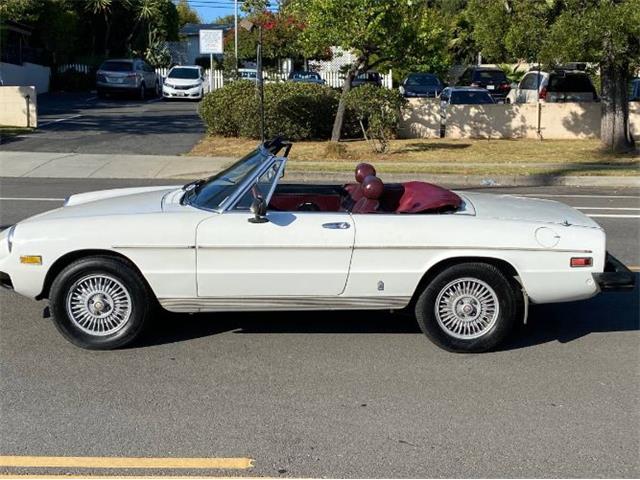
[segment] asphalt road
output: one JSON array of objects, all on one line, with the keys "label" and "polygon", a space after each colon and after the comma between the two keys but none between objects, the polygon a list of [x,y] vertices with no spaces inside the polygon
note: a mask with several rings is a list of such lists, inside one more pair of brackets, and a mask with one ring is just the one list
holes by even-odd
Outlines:
[{"label": "asphalt road", "polygon": [[93,94],[83,93],[57,93],[38,96],[38,129],[33,133],[11,138],[1,146],[3,150],[14,151],[77,153],[152,154],[173,155],[189,152],[202,136],[205,128],[197,112],[199,103],[191,101],[165,101],[155,98],[142,101],[125,97],[115,97],[102,100]]},{"label": "asphalt road", "polygon": [[[144,473],[177,474],[362,477],[640,477],[640,374],[639,295],[637,290],[629,294],[609,293],[584,302],[533,307],[530,320],[501,351],[479,355],[456,355],[439,350],[424,338],[411,318],[382,312],[166,315],[159,319],[148,337],[134,347],[112,352],[87,352],[67,344],[43,315],[43,304],[0,291],[0,455],[146,457],[248,457],[255,461],[250,470],[151,470]],[[508,190],[560,200],[580,208],[606,227],[610,250],[629,265],[640,266],[640,192],[633,190],[521,188]],[[150,182],[105,180],[3,179],[0,184],[0,223],[7,224],[57,205],[69,193]],[[6,468],[1,473],[106,473],[98,469]],[[120,473],[140,473],[132,470],[116,470]]]}]

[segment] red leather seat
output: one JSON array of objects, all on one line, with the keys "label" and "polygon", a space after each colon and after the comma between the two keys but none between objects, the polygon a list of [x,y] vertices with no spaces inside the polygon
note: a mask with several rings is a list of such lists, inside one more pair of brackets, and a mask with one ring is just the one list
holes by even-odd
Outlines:
[{"label": "red leather seat", "polygon": [[428,211],[446,211],[455,210],[461,206],[462,199],[452,191],[439,186],[424,182],[419,182],[416,181],[403,183],[404,191],[395,213],[418,213]]},{"label": "red leather seat", "polygon": [[380,179],[372,175],[366,177],[362,183],[362,197],[356,202],[351,211],[353,213],[360,214],[376,212],[380,205],[379,200],[384,191],[384,184]]},{"label": "red leather seat", "polygon": [[375,176],[376,172],[375,168],[371,164],[365,163],[361,163],[356,166],[355,171],[355,178],[357,183],[353,184],[348,184],[344,187],[348,194],[351,200],[352,204],[356,202],[361,199],[363,195],[362,190],[362,184],[364,180],[367,176]]}]

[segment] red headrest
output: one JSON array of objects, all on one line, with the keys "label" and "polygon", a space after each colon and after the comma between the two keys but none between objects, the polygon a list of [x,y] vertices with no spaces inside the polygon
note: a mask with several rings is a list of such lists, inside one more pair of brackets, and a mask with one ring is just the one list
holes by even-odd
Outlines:
[{"label": "red headrest", "polygon": [[384,191],[384,185],[382,181],[377,177],[372,175],[368,175],[362,183],[363,193],[364,197],[375,200],[379,199],[382,195]]},{"label": "red headrest", "polygon": [[358,183],[362,183],[367,176],[375,176],[376,172],[375,168],[370,164],[366,163],[361,163],[356,166],[355,173],[355,178]]}]

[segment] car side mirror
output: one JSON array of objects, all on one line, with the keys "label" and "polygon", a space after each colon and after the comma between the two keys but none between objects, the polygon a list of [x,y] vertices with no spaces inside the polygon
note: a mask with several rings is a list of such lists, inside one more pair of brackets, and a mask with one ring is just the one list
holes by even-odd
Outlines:
[{"label": "car side mirror", "polygon": [[251,204],[250,211],[255,215],[247,220],[251,223],[265,223],[270,221],[266,217],[267,211],[267,207],[266,203],[262,197],[256,197]]}]

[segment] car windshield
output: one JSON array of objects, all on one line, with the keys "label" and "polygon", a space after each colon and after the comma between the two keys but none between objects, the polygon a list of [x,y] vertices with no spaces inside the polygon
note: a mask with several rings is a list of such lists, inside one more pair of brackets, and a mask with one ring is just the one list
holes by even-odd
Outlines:
[{"label": "car windshield", "polygon": [[318,74],[314,72],[295,72],[292,76],[293,79],[317,80],[321,79],[320,78],[319,74]]},{"label": "car windshield", "polygon": [[438,78],[434,75],[426,74],[413,74],[408,76],[406,81],[406,85],[411,86],[438,86],[439,82]]},{"label": "car windshield", "polygon": [[504,72],[499,70],[476,70],[475,72],[474,79],[477,80],[489,82],[507,82],[506,76]]},{"label": "car windshield", "polygon": [[200,77],[198,69],[194,68],[174,68],[168,73],[168,78],[179,79],[197,79]]},{"label": "car windshield", "polygon": [[488,92],[480,91],[454,91],[451,95],[450,104],[489,104],[494,103],[493,99]]},{"label": "car windshield", "polygon": [[269,152],[258,148],[247,155],[222,172],[206,180],[193,182],[185,187],[187,191],[182,202],[186,204],[205,209],[214,210],[221,208],[236,188],[239,185],[248,177],[254,173],[271,155]]},{"label": "car windshield", "polygon": [[108,61],[102,64],[100,69],[105,71],[120,72],[133,71],[133,63],[128,61]]}]

